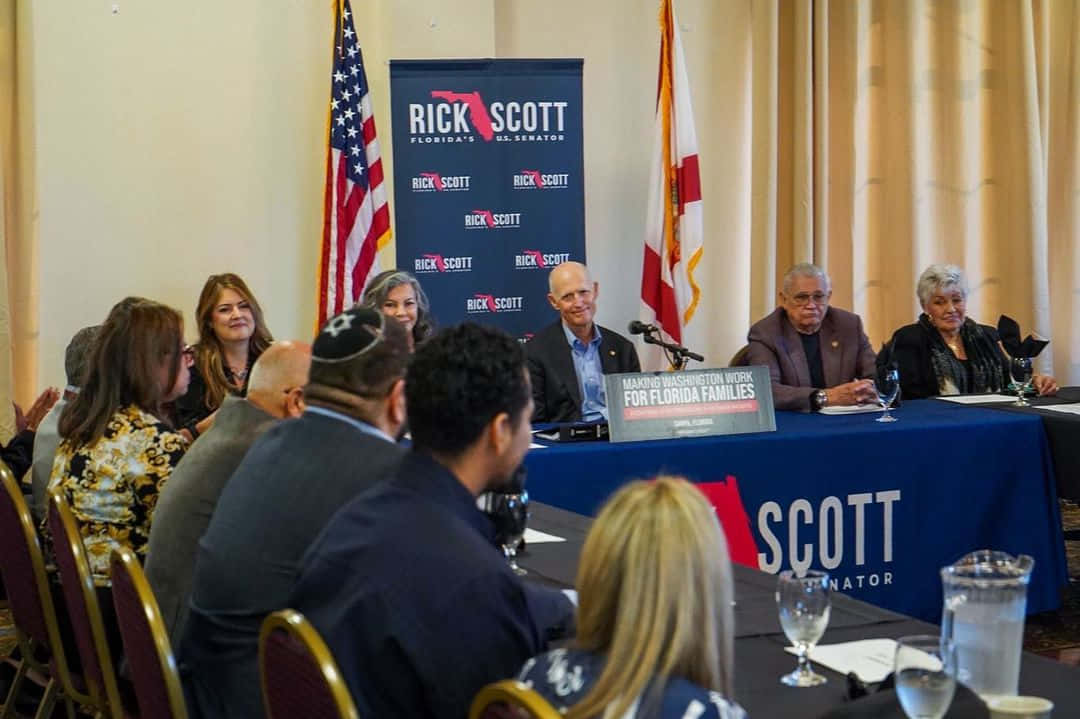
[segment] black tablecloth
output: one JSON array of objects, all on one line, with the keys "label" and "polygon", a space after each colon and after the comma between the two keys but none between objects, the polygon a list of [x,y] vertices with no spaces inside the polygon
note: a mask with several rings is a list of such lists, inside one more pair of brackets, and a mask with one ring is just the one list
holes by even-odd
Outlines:
[{"label": "black tablecloth", "polygon": [[1080,402],[1080,387],[1063,387],[1053,397],[1035,397],[1028,399],[1032,407],[1019,407],[1000,403],[977,405],[983,407],[1021,413],[1035,414],[1042,418],[1054,466],[1054,475],[1059,497],[1080,503],[1080,415],[1067,414],[1039,408],[1050,405]]},{"label": "black tablecloth", "polygon": [[[816,668],[830,679],[825,686],[806,689],[790,688],[779,683],[779,677],[795,667],[795,658],[782,650],[787,644],[777,618],[774,596],[776,577],[739,565],[733,565],[736,589],[735,698],[747,711],[750,717],[817,717],[845,702],[846,682],[841,675],[823,667]],[[591,518],[534,502],[530,527],[564,538],[564,542],[530,544],[518,562],[528,569],[533,580],[566,587],[574,584],[578,558]],[[829,627],[820,643],[825,644],[879,637],[895,638],[912,634],[938,634],[937,626],[872,606],[835,593]],[[1055,703],[1054,717],[1080,717],[1080,670],[1025,652],[1021,666],[1020,693],[1048,698]]]}]

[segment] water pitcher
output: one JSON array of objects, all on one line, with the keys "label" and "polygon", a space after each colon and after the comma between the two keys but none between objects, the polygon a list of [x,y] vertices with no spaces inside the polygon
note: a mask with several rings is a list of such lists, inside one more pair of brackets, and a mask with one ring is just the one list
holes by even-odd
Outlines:
[{"label": "water pitcher", "polygon": [[953,639],[957,652],[957,679],[986,699],[996,696],[1017,694],[1026,605],[1027,589],[1035,560],[1026,555],[1015,557],[1004,552],[980,550],[963,557],[954,564],[941,569],[944,595],[942,637]]}]

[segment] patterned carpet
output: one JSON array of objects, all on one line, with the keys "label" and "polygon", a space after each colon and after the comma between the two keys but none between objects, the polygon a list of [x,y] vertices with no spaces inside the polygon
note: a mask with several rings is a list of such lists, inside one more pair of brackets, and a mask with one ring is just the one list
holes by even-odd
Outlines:
[{"label": "patterned carpet", "polygon": [[[1025,626],[1024,649],[1074,664],[1080,663],[1080,541],[1065,541],[1066,553],[1070,580],[1063,597],[1063,605],[1058,611],[1029,616]],[[1062,520],[1064,531],[1080,530],[1080,505],[1062,500],[1061,505]]]},{"label": "patterned carpet", "polygon": [[[1066,545],[1070,582],[1063,599],[1063,607],[1058,611],[1029,616],[1026,623],[1024,649],[1072,663],[1080,663],[1080,541],[1067,541]],[[9,609],[0,609],[0,657],[8,654],[15,645],[15,638]],[[1061,505],[1064,530],[1080,530],[1080,505],[1062,501]]]}]

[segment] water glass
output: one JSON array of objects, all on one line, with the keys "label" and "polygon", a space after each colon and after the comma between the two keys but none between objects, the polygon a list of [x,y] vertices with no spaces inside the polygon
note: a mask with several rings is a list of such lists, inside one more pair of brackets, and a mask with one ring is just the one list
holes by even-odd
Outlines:
[{"label": "water glass", "polygon": [[1024,396],[1030,385],[1033,377],[1033,362],[1031,358],[1027,357],[1012,357],[1010,364],[1010,370],[1015,383],[1017,394],[1017,400],[1013,406],[1030,406]]},{"label": "water glass", "polygon": [[495,525],[496,539],[509,563],[510,568],[518,575],[524,575],[528,572],[516,563],[517,550],[525,531],[529,515],[528,507],[529,499],[527,491],[522,490],[514,493],[492,492],[490,496],[490,503],[488,513]]},{"label": "water glass", "polygon": [[899,369],[891,368],[884,373],[879,379],[875,386],[879,401],[883,408],[883,415],[874,420],[878,422],[893,422],[898,420],[889,413],[889,407],[896,399],[900,391]]},{"label": "water glass", "polygon": [[932,635],[918,635],[898,638],[894,663],[896,692],[903,711],[911,719],[941,719],[947,711],[953,699],[956,686],[956,648],[950,639]]},{"label": "water glass", "polygon": [[796,650],[798,661],[796,669],[780,678],[782,683],[795,687],[809,687],[826,683],[827,678],[811,670],[808,653],[820,639],[828,625],[831,603],[829,574],[819,571],[807,571],[804,576],[798,576],[791,570],[785,570],[779,574],[776,598],[780,623],[785,634]]}]

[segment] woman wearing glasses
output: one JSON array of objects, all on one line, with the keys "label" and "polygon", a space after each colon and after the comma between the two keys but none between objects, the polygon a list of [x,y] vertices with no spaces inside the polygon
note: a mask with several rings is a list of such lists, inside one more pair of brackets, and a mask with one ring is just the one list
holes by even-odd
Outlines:
[{"label": "woman wearing glasses", "polygon": [[249,370],[255,361],[272,342],[273,338],[265,325],[261,307],[242,278],[232,272],[210,276],[204,285],[195,311],[199,329],[199,341],[194,347],[194,361],[188,393],[176,401],[177,424],[191,441],[212,424],[212,416],[227,395],[246,395]]},{"label": "woman wearing glasses", "polygon": [[100,586],[108,583],[110,553],[116,546],[126,546],[143,556],[149,535],[150,519],[160,490],[188,446],[187,440],[172,428],[165,405],[185,393],[188,385],[190,360],[184,353],[182,316],[175,309],[141,298],[127,298],[114,306],[97,335],[81,391],[65,407],[57,425],[61,440],[53,465],[49,487],[59,487],[67,497],[80,528],[95,580]]},{"label": "woman wearing glasses", "polygon": [[[1010,365],[1000,345],[996,328],[978,324],[966,316],[967,280],[964,271],[956,265],[933,264],[921,274],[917,287],[917,295],[923,311],[916,323],[905,326],[896,331],[878,361],[880,366],[894,366],[898,368],[903,398],[914,399],[943,395],[1000,392],[1010,385]],[[1040,395],[1053,394],[1059,389],[1053,377],[1035,374],[1031,383]]]}]

